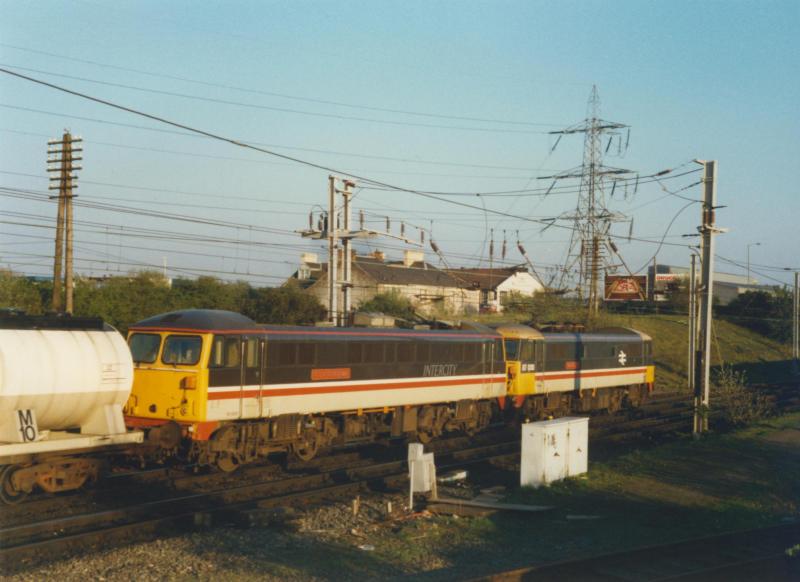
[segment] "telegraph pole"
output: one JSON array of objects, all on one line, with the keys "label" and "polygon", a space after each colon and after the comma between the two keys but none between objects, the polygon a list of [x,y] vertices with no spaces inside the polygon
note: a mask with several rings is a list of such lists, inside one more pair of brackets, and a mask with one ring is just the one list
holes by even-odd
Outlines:
[{"label": "telegraph pole", "polygon": [[328,283],[329,303],[329,321],[335,325],[339,325],[338,316],[338,295],[337,272],[337,264],[338,260],[336,247],[337,243],[337,218],[335,176],[329,174],[329,205],[327,230],[329,246]]},{"label": "telegraph pole", "polygon": [[794,279],[793,310],[793,350],[794,368],[795,374],[800,373],[800,272],[794,272]]},{"label": "telegraph pole", "polygon": [[[327,218],[318,222],[319,227],[315,228],[313,210],[309,217],[309,224],[307,229],[295,231],[305,238],[328,241],[328,288],[329,322],[334,326],[347,325],[352,309],[352,239],[357,238],[368,238],[378,236],[384,236],[396,239],[408,244],[421,247],[425,245],[407,239],[401,225],[401,236],[392,235],[388,230],[388,218],[387,222],[387,233],[364,228],[363,213],[357,230],[352,229],[352,189],[355,185],[354,181],[329,175],[329,201]],[[343,196],[343,223],[341,227],[338,223],[336,197],[337,193]],[[342,278],[340,282],[338,271],[339,255],[337,246],[340,239],[342,243]],[[335,186],[338,179],[344,184],[341,190]],[[339,309],[339,294],[342,290],[341,313]]]},{"label": "telegraph pole", "polygon": [[705,168],[702,180],[704,196],[702,208],[702,222],[699,228],[702,239],[702,276],[700,288],[700,337],[696,373],[699,380],[696,385],[694,424],[693,432],[696,436],[708,430],[708,415],[710,400],[710,372],[713,296],[714,252],[714,235],[722,231],[715,224],[717,168],[716,161],[705,161],[695,160]]},{"label": "telegraph pole", "polygon": [[66,312],[71,314],[73,310],[73,237],[73,189],[77,188],[77,176],[72,173],[82,168],[72,162],[82,160],[82,156],[74,154],[82,151],[82,147],[73,145],[78,144],[83,140],[72,135],[66,130],[61,139],[48,140],[48,172],[57,172],[57,175],[50,177],[49,190],[59,190],[59,195],[50,198],[57,198],[58,204],[54,259],[52,309],[57,312],[62,310],[62,269],[64,261],[64,248],[66,235],[66,261],[64,279],[64,286],[66,290]]},{"label": "telegraph pole", "polygon": [[343,290],[343,309],[344,325],[349,325],[349,321],[352,305],[352,251],[351,247],[352,243],[351,228],[351,201],[352,193],[351,188],[355,185],[353,181],[344,180],[344,187],[341,192],[343,197],[344,211],[344,234],[343,239],[344,267],[343,282],[342,286]]},{"label": "telegraph pole", "polygon": [[687,375],[688,385],[690,392],[694,393],[696,388],[695,379],[695,369],[697,330],[697,268],[696,261],[697,257],[693,252],[691,255],[691,262],[689,284],[688,318],[689,338],[688,369]]}]

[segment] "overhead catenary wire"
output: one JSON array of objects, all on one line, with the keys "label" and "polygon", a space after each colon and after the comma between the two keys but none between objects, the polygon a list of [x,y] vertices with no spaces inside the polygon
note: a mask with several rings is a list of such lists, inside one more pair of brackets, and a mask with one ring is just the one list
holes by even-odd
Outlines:
[{"label": "overhead catenary wire", "polygon": [[373,106],[288,94],[195,79],[178,75],[158,73],[91,60],[77,58],[45,51],[3,43],[0,46],[30,53],[122,71],[135,73],[156,78],[168,79],[210,87],[221,88],[240,92],[334,106],[388,113],[407,115],[421,117],[513,125],[561,127],[563,124],[558,124],[513,120],[509,120],[471,116],[462,116]]},{"label": "overhead catenary wire", "polygon": [[427,128],[486,133],[529,134],[546,134],[547,131],[518,129],[478,127],[446,125],[418,122],[370,118],[348,115],[318,112],[237,101],[202,96],[124,84],[32,68],[6,63],[0,63],[1,67],[7,67],[6,71],[12,69],[105,86],[196,101],[260,110],[350,121],[364,122],[384,125]]}]

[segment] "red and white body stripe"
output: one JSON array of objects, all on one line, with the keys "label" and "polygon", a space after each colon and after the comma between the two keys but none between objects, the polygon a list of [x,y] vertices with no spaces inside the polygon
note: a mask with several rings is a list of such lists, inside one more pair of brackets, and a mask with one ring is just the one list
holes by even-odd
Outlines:
[{"label": "red and white body stripe", "polygon": [[505,374],[479,374],[458,376],[405,378],[357,381],[353,380],[275,384],[265,385],[209,387],[206,419],[210,421],[243,418],[272,417],[287,414],[309,414],[448,402],[468,399],[477,400],[505,397],[506,393]]},{"label": "red and white body stripe", "polygon": [[536,372],[536,393],[557,392],[605,388],[646,383],[646,366],[639,367],[580,370],[571,370],[540,372]]}]

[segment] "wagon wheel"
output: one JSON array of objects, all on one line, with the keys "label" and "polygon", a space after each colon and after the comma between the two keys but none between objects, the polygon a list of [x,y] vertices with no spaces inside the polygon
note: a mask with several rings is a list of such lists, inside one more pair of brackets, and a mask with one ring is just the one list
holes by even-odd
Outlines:
[{"label": "wagon wheel", "polygon": [[304,433],[302,440],[296,442],[291,445],[291,452],[301,461],[307,462],[313,459],[319,451],[320,447],[320,438],[316,430],[310,430]]},{"label": "wagon wheel", "polygon": [[7,504],[13,504],[18,503],[25,499],[28,495],[27,492],[16,489],[11,480],[14,473],[19,467],[12,465],[4,466],[0,472],[0,502]]}]

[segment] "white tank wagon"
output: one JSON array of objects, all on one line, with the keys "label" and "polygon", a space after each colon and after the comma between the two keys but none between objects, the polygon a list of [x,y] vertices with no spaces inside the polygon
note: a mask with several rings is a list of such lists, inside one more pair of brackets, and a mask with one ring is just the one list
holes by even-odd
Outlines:
[{"label": "white tank wagon", "polygon": [[102,457],[87,453],[116,450],[142,441],[142,433],[126,431],[122,410],[132,387],[133,365],[129,349],[123,337],[114,329],[98,319],[55,316],[31,316],[12,313],[0,315],[0,501],[15,502],[38,486],[49,493],[79,488],[88,480],[97,479],[102,465]]}]

